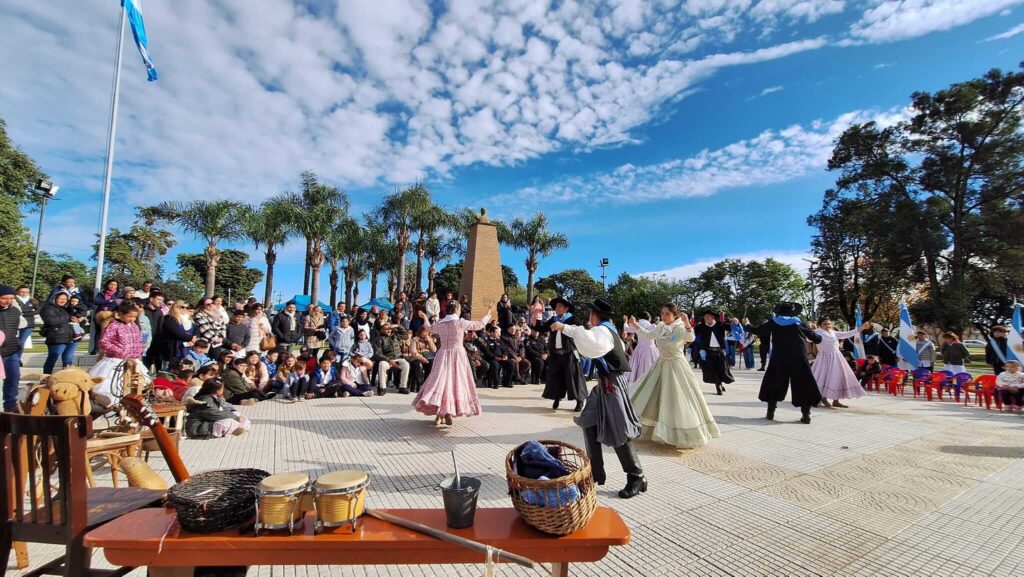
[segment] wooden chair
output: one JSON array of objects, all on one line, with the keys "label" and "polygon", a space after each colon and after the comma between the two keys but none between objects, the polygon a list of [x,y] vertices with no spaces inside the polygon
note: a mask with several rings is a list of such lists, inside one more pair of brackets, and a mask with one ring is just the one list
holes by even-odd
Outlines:
[{"label": "wooden chair", "polygon": [[[160,501],[163,495],[162,491],[106,488],[89,489],[86,485],[86,439],[90,433],[91,423],[89,417],[0,414],[0,497],[6,517],[0,529],[0,551],[5,567],[9,559],[13,541],[65,545],[65,555],[29,573],[25,577],[44,575],[63,575],[67,577],[121,576],[132,568],[113,570],[91,570],[90,565],[92,551],[83,545],[83,537],[88,530],[110,521],[124,514]],[[23,489],[27,483],[28,488],[42,485],[42,491],[30,490],[26,499]]]}]

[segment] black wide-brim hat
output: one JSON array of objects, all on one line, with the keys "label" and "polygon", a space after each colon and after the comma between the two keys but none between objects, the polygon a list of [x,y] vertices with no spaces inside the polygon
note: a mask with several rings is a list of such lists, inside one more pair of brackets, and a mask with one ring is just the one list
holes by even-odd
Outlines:
[{"label": "black wide-brim hat", "polygon": [[778,316],[798,316],[803,312],[803,307],[800,303],[790,302],[779,302],[774,309],[774,314]]},{"label": "black wide-brim hat", "polygon": [[591,309],[597,313],[609,316],[609,317],[614,315],[613,309],[614,309],[613,305],[606,299],[598,297],[600,298],[595,299],[591,305]]},{"label": "black wide-brim hat", "polygon": [[567,300],[561,297],[555,297],[557,298],[551,299],[550,304],[553,308],[559,304],[561,304],[567,308],[571,312],[574,308],[572,304]]}]

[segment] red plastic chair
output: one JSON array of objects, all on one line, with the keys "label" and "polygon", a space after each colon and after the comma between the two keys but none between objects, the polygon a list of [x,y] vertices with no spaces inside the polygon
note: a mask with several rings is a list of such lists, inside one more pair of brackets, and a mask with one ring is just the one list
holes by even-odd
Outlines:
[{"label": "red plastic chair", "polygon": [[937,392],[938,398],[939,401],[943,401],[943,387],[946,386],[951,376],[941,372],[933,373],[923,384],[924,393],[928,401],[933,401],[933,392]]},{"label": "red plastic chair", "polygon": [[980,407],[984,401],[986,409],[990,410],[994,399],[997,408],[1000,412],[1003,410],[1001,397],[998,393],[996,386],[996,376],[989,374],[977,376],[967,387],[967,390],[973,390],[976,395],[976,406]]},{"label": "red plastic chair", "polygon": [[919,396],[927,383],[931,382],[932,373],[927,369],[916,369],[911,374],[914,391],[914,396],[915,398]]},{"label": "red plastic chair", "polygon": [[896,396],[898,390],[900,396],[904,395],[906,383],[907,371],[899,369],[894,369],[883,373],[882,380],[885,385],[887,390],[891,395]]}]

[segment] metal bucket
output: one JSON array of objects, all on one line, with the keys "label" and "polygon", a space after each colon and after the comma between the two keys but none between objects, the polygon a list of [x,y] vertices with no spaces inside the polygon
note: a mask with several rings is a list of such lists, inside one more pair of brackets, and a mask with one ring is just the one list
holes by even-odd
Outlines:
[{"label": "metal bucket", "polygon": [[455,477],[446,478],[439,486],[442,492],[448,527],[458,529],[468,528],[473,525],[479,491],[481,484],[480,480],[475,478],[463,476],[460,479],[460,489],[455,489]]}]

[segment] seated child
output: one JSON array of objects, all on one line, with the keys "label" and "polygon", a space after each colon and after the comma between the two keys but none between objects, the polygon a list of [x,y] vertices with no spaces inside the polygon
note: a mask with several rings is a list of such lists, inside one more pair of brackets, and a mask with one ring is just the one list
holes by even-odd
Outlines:
[{"label": "seated child", "polygon": [[186,366],[178,369],[169,375],[174,379],[170,379],[162,373],[157,377],[153,381],[154,392],[158,398],[166,400],[172,400],[181,401],[190,388],[192,378],[195,372],[192,368]]},{"label": "seated child", "polygon": [[220,438],[230,435],[241,435],[250,429],[250,422],[239,412],[223,398],[224,387],[220,380],[213,379],[204,383],[199,392],[195,397],[196,403],[189,406],[185,426],[188,437],[194,439]]},{"label": "seated child", "polygon": [[1019,412],[1024,404],[1024,372],[1022,372],[1020,363],[1014,360],[1008,360],[1005,365],[1005,371],[999,374],[996,380],[996,384],[1002,397],[1003,403],[1008,406]]},{"label": "seated child", "polygon": [[191,359],[194,367],[198,369],[214,362],[208,355],[210,347],[209,342],[203,339],[198,339],[189,351],[185,358],[186,359]]},{"label": "seated child", "polygon": [[362,362],[363,360],[359,353],[354,353],[342,363],[339,378],[341,385],[341,397],[354,396],[362,397],[365,396],[369,397],[374,395],[372,386],[369,382],[369,377],[367,371]]},{"label": "seated child", "polygon": [[873,355],[866,356],[866,361],[864,365],[856,369],[855,373],[863,388],[866,388],[868,383],[873,376],[881,374],[881,365],[877,357]]}]

